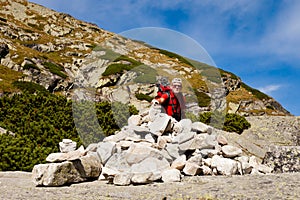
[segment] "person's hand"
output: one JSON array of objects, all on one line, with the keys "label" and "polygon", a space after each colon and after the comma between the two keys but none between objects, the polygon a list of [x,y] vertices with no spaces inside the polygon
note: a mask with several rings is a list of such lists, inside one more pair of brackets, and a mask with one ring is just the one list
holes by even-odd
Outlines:
[{"label": "person's hand", "polygon": [[154,98],[151,102],[152,105],[158,105],[159,103],[159,101],[155,99]]}]

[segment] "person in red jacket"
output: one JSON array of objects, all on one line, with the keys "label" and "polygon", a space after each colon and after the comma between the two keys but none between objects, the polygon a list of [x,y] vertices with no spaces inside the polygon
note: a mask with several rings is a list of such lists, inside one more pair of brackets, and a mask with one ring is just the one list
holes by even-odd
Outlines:
[{"label": "person in red jacket", "polygon": [[170,87],[165,87],[165,89],[164,90],[159,92],[159,96],[158,94],[152,101],[153,104],[161,104],[164,109],[165,113],[179,121],[184,118],[185,118],[185,100],[183,95],[181,91],[182,91],[182,80],[179,78],[173,78],[172,82]]}]

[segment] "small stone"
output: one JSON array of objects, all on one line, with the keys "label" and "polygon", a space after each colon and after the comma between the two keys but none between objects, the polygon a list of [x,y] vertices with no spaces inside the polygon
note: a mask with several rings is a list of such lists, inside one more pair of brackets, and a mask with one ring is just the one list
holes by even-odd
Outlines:
[{"label": "small stone", "polygon": [[181,178],[181,174],[179,170],[177,169],[168,169],[162,172],[162,181],[167,183],[172,182],[180,182]]},{"label": "small stone", "polygon": [[186,164],[183,170],[183,171],[186,175],[190,175],[193,176],[197,175],[201,172],[200,167],[200,166],[194,163],[190,162],[186,162]]},{"label": "small stone", "polygon": [[211,168],[205,165],[201,166],[200,165],[200,170],[201,170],[203,175],[212,175],[213,173]]},{"label": "small stone", "polygon": [[182,170],[184,167],[186,163],[186,155],[182,154],[184,155],[182,155],[172,162],[174,163],[171,164],[171,168],[178,169],[178,170]]},{"label": "small stone", "polygon": [[131,178],[131,182],[137,184],[143,184],[149,183],[153,182],[149,180],[150,178],[153,174],[152,172],[142,172],[140,173],[133,173],[132,177]]},{"label": "small stone", "polygon": [[132,176],[132,174],[126,173],[120,173],[116,175],[115,175],[113,179],[113,183],[114,185],[125,186],[130,185]]},{"label": "small stone", "polygon": [[211,134],[212,130],[213,129],[209,126],[201,122],[194,122],[192,125],[192,130],[200,133],[206,133]]},{"label": "small stone", "polygon": [[193,156],[188,159],[187,162],[192,162],[200,166],[202,163],[202,158],[201,154],[199,154],[194,156]]},{"label": "small stone", "polygon": [[65,153],[59,153],[61,152],[53,153],[49,154],[46,159],[47,162],[61,162],[69,160],[69,161],[78,159],[83,156],[86,155],[87,151],[85,151],[83,146],[81,146],[81,147],[74,151],[72,151]]},{"label": "small stone", "polygon": [[157,147],[160,149],[166,148],[165,147],[167,143],[167,139],[162,136],[159,136],[157,139]]},{"label": "small stone", "polygon": [[242,154],[242,150],[240,148],[229,145],[226,145],[221,148],[221,149],[224,155],[224,157],[231,158],[238,156],[240,156]]},{"label": "small stone", "polygon": [[204,164],[205,165],[209,167],[211,167],[212,158],[205,158],[207,159],[202,159],[202,160]]},{"label": "small stone", "polygon": [[228,143],[227,139],[222,135],[219,134],[217,137],[217,140],[220,145],[227,145]]},{"label": "small stone", "polygon": [[69,139],[63,139],[61,143],[60,141],[59,144],[60,152],[65,153],[72,151],[75,151],[76,149],[77,143]]},{"label": "small stone", "polygon": [[114,177],[121,172],[117,171],[119,170],[115,170],[107,167],[102,167],[102,171],[100,177],[99,175],[99,180],[108,180],[108,177]]},{"label": "small stone", "polygon": [[141,120],[142,120],[140,115],[133,115],[129,117],[128,120],[128,125],[131,126],[139,126],[141,124]]}]

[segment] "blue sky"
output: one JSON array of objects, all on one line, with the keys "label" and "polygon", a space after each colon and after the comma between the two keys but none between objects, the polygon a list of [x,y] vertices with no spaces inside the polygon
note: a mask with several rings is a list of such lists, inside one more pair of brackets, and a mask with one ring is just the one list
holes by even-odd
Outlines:
[{"label": "blue sky", "polygon": [[300,94],[299,89],[300,77],[300,1],[296,0],[228,0],[224,1],[218,0],[166,0],[162,1],[144,0],[51,0],[30,0],[57,11],[67,13],[78,19],[95,23],[101,28],[116,33],[120,33],[133,29],[147,27],[157,27],[169,29],[179,32],[193,39],[205,49],[218,67],[236,74],[247,84],[264,92],[273,97],[294,115],[300,116],[300,108],[299,104]]}]

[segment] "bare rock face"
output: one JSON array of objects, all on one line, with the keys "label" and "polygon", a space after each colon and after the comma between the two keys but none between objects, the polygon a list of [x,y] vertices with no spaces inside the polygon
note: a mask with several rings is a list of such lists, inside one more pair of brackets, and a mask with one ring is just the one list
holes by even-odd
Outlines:
[{"label": "bare rock face", "polygon": [[6,56],[9,52],[9,48],[7,44],[0,44],[0,60]]},{"label": "bare rock face", "polygon": [[263,161],[263,163],[274,168],[274,172],[276,173],[293,172],[299,172],[300,170],[300,146],[270,146]]}]

